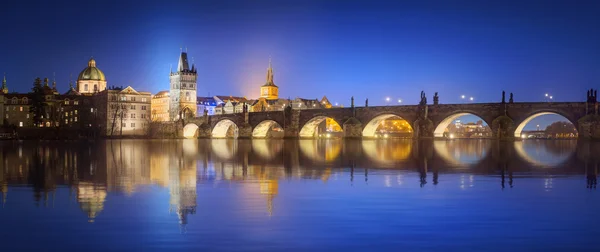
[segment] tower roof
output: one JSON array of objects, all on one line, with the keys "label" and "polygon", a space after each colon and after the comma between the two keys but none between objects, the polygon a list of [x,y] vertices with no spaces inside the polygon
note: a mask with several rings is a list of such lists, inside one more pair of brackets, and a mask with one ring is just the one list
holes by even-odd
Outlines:
[{"label": "tower roof", "polygon": [[95,80],[106,81],[104,73],[99,69],[96,66],[96,62],[92,57],[88,62],[88,67],[86,67],[80,74],[79,73],[78,80]]},{"label": "tower roof", "polygon": [[6,75],[5,73],[2,81],[2,84],[1,89],[0,91],[5,94],[9,93],[8,92],[8,89],[6,83]]},{"label": "tower roof", "polygon": [[277,87],[274,83],[274,78],[272,66],[271,58],[269,58],[269,66],[267,69],[266,83],[262,86],[264,87],[268,86],[272,86]]},{"label": "tower roof", "polygon": [[190,70],[187,56],[187,52],[181,52],[178,65],[178,68],[177,68],[179,72],[188,71]]}]

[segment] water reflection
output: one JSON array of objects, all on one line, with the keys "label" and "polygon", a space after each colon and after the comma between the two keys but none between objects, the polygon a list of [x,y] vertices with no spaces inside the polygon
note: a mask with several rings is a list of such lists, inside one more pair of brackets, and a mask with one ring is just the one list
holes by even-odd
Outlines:
[{"label": "water reflection", "polygon": [[[574,141],[530,141],[507,143],[486,140],[418,141],[397,139],[381,140],[266,140],[242,140],[221,139],[217,140],[183,140],[179,141],[161,140],[119,140],[90,143],[80,142],[1,142],[0,157],[2,164],[0,175],[0,186],[3,206],[11,203],[11,186],[27,185],[31,189],[33,200],[38,206],[51,207],[58,188],[66,186],[91,223],[105,210],[105,203],[111,199],[111,193],[122,193],[129,197],[136,194],[140,187],[150,185],[169,189],[169,211],[177,215],[181,226],[187,224],[189,215],[195,215],[197,206],[197,186],[201,183],[240,183],[249,191],[261,197],[262,206],[256,207],[270,216],[276,214],[276,198],[279,194],[280,181],[291,179],[319,180],[325,182],[332,179],[349,181],[351,186],[357,183],[372,183],[368,177],[373,174],[384,174],[384,186],[413,184],[419,187],[438,186],[446,174],[458,173],[468,169],[469,173],[461,175],[458,187],[463,191],[476,186],[474,175],[488,176],[492,179],[497,178],[501,188],[513,188],[519,178],[541,176],[545,178],[544,187],[549,190],[553,188],[553,176],[586,176],[586,188],[596,189],[600,158],[600,145],[596,143],[578,143]],[[420,179],[414,183],[404,179],[406,172],[417,172]]]}]

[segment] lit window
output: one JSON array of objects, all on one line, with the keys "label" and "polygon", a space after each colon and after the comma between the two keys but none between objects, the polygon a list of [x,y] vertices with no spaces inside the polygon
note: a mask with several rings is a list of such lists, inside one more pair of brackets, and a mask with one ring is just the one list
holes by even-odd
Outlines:
[{"label": "lit window", "polygon": [[146,98],[142,98],[142,102],[146,102],[148,100]]},{"label": "lit window", "polygon": [[64,103],[65,105],[69,105],[69,100],[65,100]]},{"label": "lit window", "polygon": [[8,119],[9,117],[9,115],[7,113],[5,117]]},{"label": "lit window", "polygon": [[28,120],[30,118],[29,114],[27,114],[26,117]]},{"label": "lit window", "polygon": [[78,105],[78,101],[74,101],[74,105]]},{"label": "lit window", "polygon": [[68,124],[68,120],[66,118],[65,120],[65,124]]},{"label": "lit window", "polygon": [[19,110],[21,113],[23,111],[23,107],[21,106]]},{"label": "lit window", "polygon": [[121,96],[123,97],[120,97],[121,102],[122,101],[126,101],[126,97],[125,96]]},{"label": "lit window", "polygon": [[19,122],[19,127],[23,127],[23,122]]},{"label": "lit window", "polygon": [[74,121],[77,122],[77,117],[74,117]]},{"label": "lit window", "polygon": [[73,111],[75,112],[75,116],[76,114],[77,116],[78,112],[77,110]]},{"label": "lit window", "polygon": [[94,108],[90,108],[90,112],[94,113],[92,112],[94,112]]},{"label": "lit window", "polygon": [[84,87],[84,91],[88,91],[88,84],[85,84]]},{"label": "lit window", "polygon": [[68,118],[69,113],[67,112],[65,112],[65,116],[67,116]]}]

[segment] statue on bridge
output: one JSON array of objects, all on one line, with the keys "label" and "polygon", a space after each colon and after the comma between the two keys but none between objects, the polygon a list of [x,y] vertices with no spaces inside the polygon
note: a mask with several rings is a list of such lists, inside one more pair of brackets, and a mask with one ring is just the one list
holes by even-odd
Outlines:
[{"label": "statue on bridge", "polygon": [[434,105],[438,105],[439,103],[439,99],[438,92],[435,92],[433,99],[433,101]]},{"label": "statue on bridge", "polygon": [[427,103],[427,99],[424,91],[421,91],[421,99],[419,105],[426,105]]},{"label": "statue on bridge", "polygon": [[503,104],[506,103],[505,100],[505,91],[502,91],[502,102]]},{"label": "statue on bridge", "polygon": [[245,103],[243,103],[243,108],[242,106],[243,110],[243,113],[247,113],[248,111],[248,105]]},{"label": "statue on bridge", "polygon": [[513,93],[511,91],[509,98],[509,102],[510,104],[514,103],[513,97]]},{"label": "statue on bridge", "polygon": [[351,108],[354,108],[354,98],[352,95],[351,100]]},{"label": "statue on bridge", "polygon": [[368,97],[365,102],[365,107],[368,107]]}]

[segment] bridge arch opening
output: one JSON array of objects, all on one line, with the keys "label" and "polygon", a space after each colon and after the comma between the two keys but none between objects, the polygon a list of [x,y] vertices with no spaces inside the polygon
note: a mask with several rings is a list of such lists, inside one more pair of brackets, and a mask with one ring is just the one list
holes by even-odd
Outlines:
[{"label": "bridge arch opening", "polygon": [[438,124],[434,131],[434,137],[439,138],[447,138],[451,139],[456,138],[489,138],[493,137],[491,129],[485,120],[474,114],[465,112],[451,115],[447,117]]},{"label": "bridge arch opening", "polygon": [[376,117],[371,120],[364,128],[362,133],[363,137],[372,138],[412,138],[413,134],[413,129],[409,122],[399,116],[392,114],[384,114]]},{"label": "bridge arch opening", "polygon": [[272,120],[265,120],[257,125],[253,130],[252,133],[252,137],[255,138],[283,138],[284,136],[284,132],[282,127],[276,122]]},{"label": "bridge arch opening", "polygon": [[199,129],[198,125],[197,125],[193,123],[189,123],[183,127],[183,137],[190,139],[197,138],[198,136],[198,129]]},{"label": "bridge arch opening", "polygon": [[237,125],[232,121],[228,119],[224,119],[224,120],[219,121],[215,126],[212,131],[212,137],[215,138],[237,138],[239,129]]},{"label": "bridge arch opening", "polygon": [[342,137],[343,133],[342,128],[339,123],[330,117],[322,116],[318,116],[313,118],[303,125],[303,126],[299,133],[299,137],[304,138],[337,138]]},{"label": "bridge arch opening", "polygon": [[558,138],[562,139],[567,138],[577,138],[578,134],[577,129],[571,121],[565,117],[555,112],[539,112],[528,117],[516,127],[514,134],[515,139],[516,138],[528,139],[535,138],[553,139]]}]

